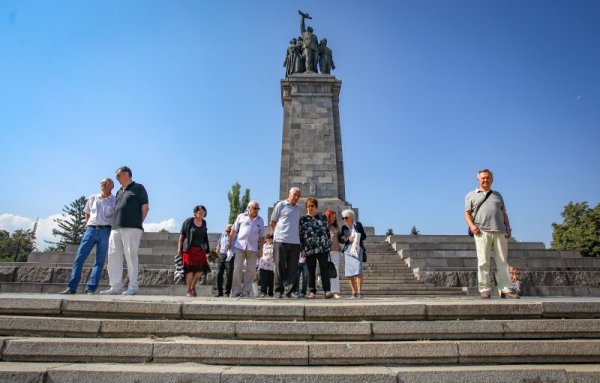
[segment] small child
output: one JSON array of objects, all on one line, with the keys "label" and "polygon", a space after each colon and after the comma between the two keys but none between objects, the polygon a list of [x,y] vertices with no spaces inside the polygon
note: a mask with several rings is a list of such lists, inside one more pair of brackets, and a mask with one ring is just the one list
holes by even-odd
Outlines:
[{"label": "small child", "polygon": [[521,284],[519,271],[514,266],[510,266],[509,269],[509,273],[513,287],[514,292],[520,295],[521,295]]},{"label": "small child", "polygon": [[258,260],[259,275],[261,290],[261,297],[266,297],[266,295],[273,297],[274,283],[274,275],[275,267],[273,251],[273,234],[266,234],[266,243],[263,247],[263,252],[262,257]]},{"label": "small child", "polygon": [[[292,294],[293,297],[298,298],[305,298],[307,291],[308,277],[309,273],[308,266],[304,252],[301,252],[299,260],[298,266],[295,283],[295,289]],[[300,280],[303,282],[300,285]]]}]

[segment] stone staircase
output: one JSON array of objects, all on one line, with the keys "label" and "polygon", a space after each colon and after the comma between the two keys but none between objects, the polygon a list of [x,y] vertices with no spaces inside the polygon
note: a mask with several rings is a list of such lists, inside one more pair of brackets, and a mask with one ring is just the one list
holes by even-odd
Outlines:
[{"label": "stone staircase", "polygon": [[[364,263],[364,277],[363,290],[366,295],[373,296],[384,296],[423,295],[466,295],[466,290],[459,287],[434,286],[434,284],[421,281],[416,278],[413,272],[396,252],[393,247],[386,242],[386,237],[373,235],[368,237],[364,242],[367,253],[367,262]],[[344,275],[344,267],[343,262],[340,262],[340,285],[342,294],[346,295],[351,293],[349,285],[346,281]]]},{"label": "stone staircase", "polygon": [[[458,235],[422,236],[385,236],[370,235],[365,242],[368,258],[364,265],[365,269],[363,291],[368,296],[449,295],[477,294],[476,258],[473,238]],[[509,262],[520,270],[525,296],[600,296],[600,258],[583,258],[578,251],[560,251],[546,249],[543,243],[510,240],[509,245]],[[0,263],[0,292],[56,293],[64,289],[70,275],[72,262],[78,247],[72,246],[61,253],[32,253],[26,263]],[[140,245],[140,295],[185,295],[185,286],[173,284],[173,259],[176,252],[178,233],[144,233]],[[211,296],[216,268],[213,264],[213,273],[209,274],[199,292],[203,296]],[[343,260],[340,266],[340,283],[342,295],[349,295],[350,289],[344,278]],[[100,289],[108,289],[108,277],[104,270]],[[211,247],[215,247],[219,233],[209,233]],[[83,273],[84,281],[93,260],[92,254]]]},{"label": "stone staircase", "polygon": [[[579,251],[549,250],[540,242],[519,242],[512,239],[509,243],[509,263],[517,268],[520,272],[524,295],[535,296],[600,296],[600,258],[583,257]],[[474,241],[469,236],[455,235],[422,236],[394,235],[386,239],[404,262],[412,271],[418,280],[439,287],[459,287],[468,289],[469,293],[477,294],[477,262]]]},{"label": "stone staircase", "polygon": [[472,297],[406,298],[368,298],[361,300],[225,299],[145,296],[125,297],[37,294],[0,294],[0,382],[251,382],[357,382],[428,383],[457,382],[587,383],[600,382],[600,298],[527,298],[517,301],[494,299],[483,301]]},{"label": "stone staircase", "polygon": [[[363,290],[366,295],[375,296],[406,295],[464,295],[467,290],[460,287],[450,286],[437,286],[432,283],[420,281],[414,276],[413,272],[386,241],[386,237],[371,235],[365,242],[368,258],[364,265],[365,269]],[[27,263],[5,263],[0,266],[0,292],[56,293],[64,289],[70,276],[71,266],[77,250],[77,246],[70,246],[63,252],[46,253],[35,252],[30,255]],[[178,233],[144,233],[139,248],[140,266],[139,281],[141,295],[185,295],[184,285],[173,285],[173,259],[176,254]],[[212,265],[213,271],[199,290],[199,295],[211,296],[217,267]],[[350,289],[344,275],[343,260],[340,261],[340,285],[342,295],[350,295]],[[94,259],[93,254],[89,257],[84,269],[82,281],[89,272]],[[108,289],[108,277],[105,269],[99,289]],[[215,247],[219,237],[219,233],[210,233],[211,248]],[[83,289],[82,283],[79,289]]]}]

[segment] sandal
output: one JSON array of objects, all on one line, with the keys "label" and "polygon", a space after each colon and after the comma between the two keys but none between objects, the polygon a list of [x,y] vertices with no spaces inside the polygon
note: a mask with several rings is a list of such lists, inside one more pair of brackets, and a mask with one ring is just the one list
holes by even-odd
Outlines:
[{"label": "sandal", "polygon": [[311,292],[305,297],[309,299],[314,299],[315,297],[315,293]]}]

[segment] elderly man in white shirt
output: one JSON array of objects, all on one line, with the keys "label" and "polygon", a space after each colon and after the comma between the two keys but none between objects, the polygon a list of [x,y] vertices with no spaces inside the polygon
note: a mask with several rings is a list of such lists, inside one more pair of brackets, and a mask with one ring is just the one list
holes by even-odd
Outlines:
[{"label": "elderly man in white shirt", "polygon": [[92,294],[96,291],[101,277],[108,251],[109,238],[114,217],[115,209],[115,196],[111,194],[114,187],[113,181],[109,178],[105,178],[100,182],[101,189],[101,193],[90,196],[84,208],[85,217],[87,226],[73,263],[71,277],[67,288],[59,294],[75,294],[79,284],[83,270],[83,266],[90,254],[94,246],[96,246],[96,252],[95,263],[89,275],[86,288],[84,293]]},{"label": "elderly man in white shirt", "polygon": [[231,297],[248,297],[252,295],[252,286],[256,273],[256,267],[257,259],[261,256],[262,248],[264,244],[266,232],[263,219],[258,214],[260,208],[258,202],[254,201],[250,201],[246,212],[238,215],[231,229],[229,244],[227,246],[227,250],[233,246],[235,256],[233,277],[233,281],[231,291]]}]

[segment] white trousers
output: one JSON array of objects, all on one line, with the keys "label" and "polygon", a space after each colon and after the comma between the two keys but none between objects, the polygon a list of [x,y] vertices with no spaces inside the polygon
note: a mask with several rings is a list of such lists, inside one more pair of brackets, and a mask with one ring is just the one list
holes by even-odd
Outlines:
[{"label": "white trousers", "polygon": [[330,251],[330,256],[331,260],[335,265],[335,266],[337,273],[337,277],[335,278],[330,278],[330,288],[332,293],[340,293],[340,288],[339,277],[340,273],[339,268],[339,261],[342,254],[341,252],[335,251]]},{"label": "white trousers", "polygon": [[138,252],[142,231],[141,229],[133,228],[114,228],[111,232],[109,240],[109,250],[107,268],[111,288],[123,290],[123,260],[125,259],[127,266],[127,272],[129,280],[128,289],[138,291]]},{"label": "white trousers", "polygon": [[245,250],[234,248],[235,255],[233,277],[231,292],[232,297],[242,293],[242,296],[252,296],[252,287],[256,273],[256,267],[258,256],[258,252],[255,251]]},{"label": "white trousers", "polygon": [[478,288],[480,292],[491,291],[490,279],[489,275],[490,269],[490,259],[493,255],[496,267],[496,276],[497,288],[505,292],[511,291],[512,285],[509,274],[509,268],[507,260],[508,254],[508,250],[507,239],[504,232],[496,231],[482,231],[481,233],[474,236],[478,263]]}]

